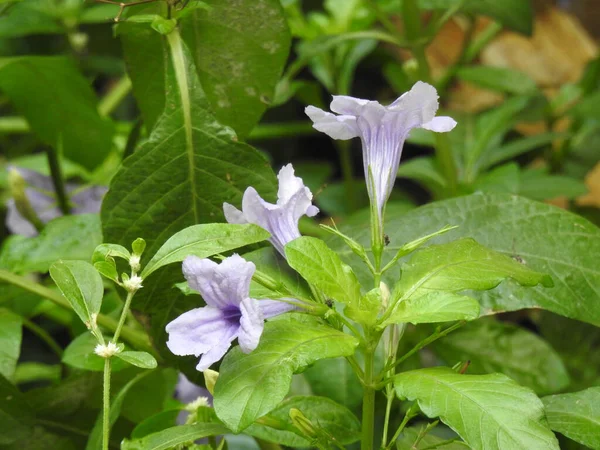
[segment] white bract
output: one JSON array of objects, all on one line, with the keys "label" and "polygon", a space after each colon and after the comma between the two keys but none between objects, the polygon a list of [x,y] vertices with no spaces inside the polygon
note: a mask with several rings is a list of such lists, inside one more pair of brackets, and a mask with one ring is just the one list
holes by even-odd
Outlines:
[{"label": "white bract", "polygon": [[319,212],[318,208],[312,205],[312,193],[303,183],[302,179],[294,175],[294,169],[290,163],[281,169],[278,175],[279,184],[277,204],[272,204],[264,201],[253,187],[248,187],[244,193],[242,201],[242,211],[227,203],[222,204],[227,222],[236,224],[253,223],[268,231],[271,235],[270,241],[279,252],[285,257],[284,247],[289,242],[301,236],[298,227],[299,219],[304,215],[311,217]]},{"label": "white bract", "polygon": [[361,138],[363,150],[364,171],[371,203],[376,206],[381,225],[383,210],[392,190],[397,172],[404,142],[413,128],[421,128],[437,132],[449,132],[457,125],[451,117],[435,117],[439,105],[437,92],[433,86],[419,81],[410,90],[387,107],[376,101],[365,100],[347,96],[334,96],[329,108],[338,115],[321,110],[313,106],[308,106],[305,111],[313,122],[313,127],[335,139],[345,140],[357,137]]}]

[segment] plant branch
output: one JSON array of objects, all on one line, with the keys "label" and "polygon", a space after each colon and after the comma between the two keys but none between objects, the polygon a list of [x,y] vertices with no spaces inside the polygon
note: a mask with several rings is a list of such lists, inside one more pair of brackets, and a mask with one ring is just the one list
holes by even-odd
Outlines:
[{"label": "plant branch", "polygon": [[132,87],[131,79],[127,75],[123,75],[114,86],[100,101],[97,108],[100,116],[107,117],[114,111],[130,92]]},{"label": "plant branch", "polygon": [[[59,207],[63,215],[67,215],[71,213],[70,209],[68,197],[66,190],[66,186],[59,160],[58,150],[52,146],[47,146],[47,156],[51,177],[56,194]],[[62,137],[59,137],[59,147],[62,147]]]},{"label": "plant branch", "polygon": [[23,325],[39,338],[46,343],[49,348],[60,358],[62,358],[63,350],[60,346],[45,329],[38,325],[34,322],[28,319],[23,317],[22,319]]}]

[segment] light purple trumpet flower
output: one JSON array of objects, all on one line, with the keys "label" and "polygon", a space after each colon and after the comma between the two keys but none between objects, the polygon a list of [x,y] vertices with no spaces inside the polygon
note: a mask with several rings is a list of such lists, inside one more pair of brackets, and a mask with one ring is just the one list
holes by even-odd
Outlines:
[{"label": "light purple trumpet flower", "polygon": [[242,201],[242,211],[227,203],[222,204],[227,222],[237,224],[250,223],[258,225],[268,231],[271,235],[270,241],[279,252],[285,257],[284,247],[289,242],[301,236],[298,227],[299,218],[304,215],[311,217],[315,216],[320,210],[312,204],[312,194],[309,188],[304,185],[302,179],[294,175],[294,169],[290,163],[281,169],[278,175],[279,186],[277,204],[272,204],[264,201],[253,187],[248,187],[244,193]]},{"label": "light purple trumpet flower", "polygon": [[365,178],[369,195],[372,205],[376,205],[381,225],[383,209],[391,193],[397,173],[404,142],[413,128],[422,128],[437,132],[449,132],[457,125],[451,117],[434,117],[439,107],[437,93],[434,87],[419,80],[411,89],[387,107],[377,102],[346,96],[334,96],[330,107],[337,115],[322,110],[310,105],[304,110],[313,122],[313,127],[335,139],[347,140],[359,136],[362,142]]},{"label": "light purple trumpet flower", "polygon": [[[31,170],[10,166],[9,169],[16,170],[27,184],[25,193],[32,208],[42,223],[46,223],[53,219],[62,216],[62,212],[58,206],[51,178]],[[80,189],[79,184],[67,183],[66,188],[71,206],[71,214],[99,213],[103,197],[108,189],[103,186],[92,186]],[[18,210],[14,200],[10,199],[7,204],[6,226],[11,233],[31,237],[39,234],[36,229]]]},{"label": "light purple trumpet flower", "polygon": [[183,273],[190,287],[201,294],[207,306],[194,309],[183,314],[168,324],[165,329],[169,335],[167,346],[176,355],[182,356],[187,355],[202,356],[196,368],[200,371],[206,370],[215,362],[220,360],[231,346],[231,342],[237,338],[242,351],[248,353],[257,348],[264,326],[264,320],[294,309],[292,304],[266,299],[257,300],[249,297],[250,283],[256,268],[254,264],[245,260],[235,253],[218,264],[208,259],[201,259],[195,256],[188,256],[183,263]]}]

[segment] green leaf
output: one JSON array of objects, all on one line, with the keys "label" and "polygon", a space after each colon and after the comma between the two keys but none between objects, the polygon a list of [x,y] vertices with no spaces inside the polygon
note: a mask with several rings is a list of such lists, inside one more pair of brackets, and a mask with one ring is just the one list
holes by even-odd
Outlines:
[{"label": "green leaf", "polygon": [[[253,425],[247,429],[246,433],[258,438],[290,447],[307,447],[311,444],[295,426],[290,418],[290,409],[295,408],[301,411],[306,418],[317,428],[324,431],[328,436],[343,445],[348,445],[360,439],[360,423],[354,414],[347,408],[326,397],[310,396],[294,396],[283,401],[279,406],[264,417],[263,421],[266,425]],[[269,422],[277,423],[278,429],[268,427]]]},{"label": "green leaf", "polygon": [[21,351],[22,329],[22,321],[21,317],[7,310],[1,309],[0,312],[0,375],[10,380],[14,377],[18,359]]},{"label": "green leaf", "polygon": [[294,269],[306,280],[312,285],[316,287],[329,297],[343,303],[354,304],[358,305],[361,297],[360,286],[351,268],[342,262],[336,253],[329,248],[323,241],[312,237],[300,237],[287,244],[285,250],[288,263]]},{"label": "green leaf", "polygon": [[251,224],[238,225],[234,224],[204,224],[191,226],[180,231],[167,240],[143,269],[141,276],[145,278],[158,269],[168,264],[183,261],[189,254],[204,258],[268,239],[270,235],[267,231],[257,225]]},{"label": "green leaf", "polygon": [[[142,372],[127,382],[119,391],[110,404],[109,419],[110,429],[115,423],[121,414],[121,410],[124,401],[128,393],[132,387],[151,372]],[[87,442],[85,450],[101,450],[102,446],[103,416],[103,411],[100,412],[93,428]]]},{"label": "green leaf", "polygon": [[232,132],[217,123],[209,108],[186,50],[177,33],[169,34],[171,53],[169,57],[167,74],[168,106],[147,142],[128,158],[113,179],[103,203],[102,216],[104,237],[106,241],[128,246],[135,239],[141,236],[147,241],[145,255],[153,255],[174,233],[197,223],[217,221],[223,217],[222,202],[239,204],[246,185],[252,185],[262,194],[270,195],[274,190],[274,176],[265,158],[250,146],[237,142]]},{"label": "green leaf", "polygon": [[479,162],[479,168],[484,169],[496,164],[516,157],[533,150],[549,145],[555,140],[565,136],[564,134],[551,132],[547,132],[521,138],[507,143],[493,149],[490,149],[485,152]]},{"label": "green leaf", "polygon": [[543,171],[533,170],[528,170],[521,173],[521,181],[519,189],[519,194],[537,200],[545,200],[564,196],[570,199],[573,199],[587,193],[588,189],[583,180],[561,175],[547,174]]},{"label": "green leaf", "polygon": [[17,442],[27,437],[30,433],[34,420],[34,413],[21,392],[16,389],[4,376],[0,375],[0,445],[5,445]]},{"label": "green leaf", "polygon": [[51,264],[58,259],[81,260],[88,260],[92,254],[96,245],[100,243],[102,239],[100,221],[97,214],[82,214],[59,217],[49,222],[38,236],[25,240],[21,238],[7,240],[0,257],[0,266],[7,268],[14,272],[20,273],[35,272],[47,272]]},{"label": "green leaf", "polygon": [[430,368],[405,372],[396,376],[394,384],[398,397],[417,401],[424,414],[431,418],[438,417],[451,428],[473,449],[500,450],[512,448],[516,449],[541,450],[559,449],[558,442],[548,427],[544,415],[543,404],[532,391],[518,385],[503,374],[481,375],[461,375],[448,368]]},{"label": "green leaf", "polygon": [[257,419],[275,408],[288,392],[293,374],[299,372],[317,360],[353,354],[358,343],[356,339],[327,326],[312,318],[294,314],[290,314],[266,323],[260,344],[252,353],[245,354],[237,347],[228,353],[221,364],[214,394],[214,408],[219,418],[234,432],[238,432],[248,427]]},{"label": "green leaf", "polygon": [[61,378],[61,372],[62,368],[60,364],[50,365],[33,362],[25,362],[18,364],[14,373],[14,381],[16,385],[20,384],[44,381],[49,381],[53,383],[58,383]]},{"label": "green leaf", "polygon": [[546,416],[551,429],[560,433],[577,442],[594,449],[600,448],[600,387],[594,387],[579,392],[555,395],[542,398],[545,408]]},{"label": "green leaf", "polygon": [[482,374],[499,372],[508,376],[521,385],[528,387],[540,395],[557,392],[569,386],[569,376],[561,359],[548,343],[541,339],[538,335],[526,330],[507,323],[491,320],[482,319],[465,326],[433,344],[435,352],[440,357],[449,365],[462,361],[471,361],[467,373],[474,374]]},{"label": "green leaf", "polygon": [[229,431],[226,427],[220,424],[212,423],[197,423],[197,424],[172,427],[156,433],[153,433],[140,439],[123,441],[121,445],[121,450],[167,450],[177,446],[177,445],[195,441],[202,438],[221,435],[228,433]]},{"label": "green leaf", "polygon": [[104,290],[101,276],[91,264],[83,261],[56,261],[50,268],[50,275],[63,295],[69,302],[71,306],[83,323],[91,324],[95,322],[94,316],[100,312]]},{"label": "green leaf", "polygon": [[256,124],[274,97],[276,85],[287,60],[291,42],[291,38],[282,8],[279,0],[204,0],[210,7],[195,11],[181,21],[182,35],[191,52],[203,88],[210,104],[220,122],[233,128],[242,140]]},{"label": "green leaf", "polygon": [[96,109],[96,98],[88,82],[80,73],[73,60],[66,57],[26,56],[0,59],[0,88],[10,99],[20,113],[24,115],[33,130],[43,142],[55,148],[61,148],[65,157],[89,169],[94,169],[105,159],[112,147],[113,124],[107,119],[101,118]]},{"label": "green leaf", "polygon": [[332,358],[318,361],[309,367],[303,374],[308,381],[312,391],[315,395],[326,396],[339,403],[353,410],[362,403],[363,387],[351,367],[345,358]]},{"label": "green leaf", "polygon": [[[87,332],[78,336],[68,345],[63,354],[62,358],[62,362],[72,367],[85,370],[99,372],[103,371],[104,367],[104,359],[93,352],[97,344],[96,338],[91,333]],[[112,370],[115,371],[122,369],[128,365],[124,361],[113,359]]]},{"label": "green leaf", "polygon": [[132,432],[131,437],[134,440],[140,439],[151,434],[176,426],[176,421],[181,412],[181,409],[173,409],[171,410],[162,411],[149,417],[137,425]]},{"label": "green leaf", "polygon": [[2,18],[0,21],[0,38],[13,38],[35,34],[59,34],[64,32],[64,28],[59,25],[52,15],[52,11],[48,11],[38,0],[24,0],[11,5],[2,11]]},{"label": "green leaf", "polygon": [[468,450],[470,447],[460,440],[456,439],[449,442],[448,441],[453,438],[443,438],[438,436],[435,432],[436,428],[428,432],[419,442],[418,446],[413,446],[419,437],[420,433],[424,430],[425,426],[418,427],[408,427],[404,429],[400,437],[396,442],[397,450],[414,450],[429,449],[452,450]]},{"label": "green leaf", "polygon": [[[524,288],[508,279],[492,291],[468,294],[479,299],[483,314],[511,311],[527,308],[539,308],[600,326],[600,306],[597,301],[597,294],[600,290],[600,276],[595,255],[600,254],[600,231],[595,225],[580,217],[557,207],[506,194],[475,194],[433,203],[401,214],[387,213],[386,232],[392,241],[384,253],[384,260],[390,260],[402,243],[436,231],[448,223],[459,227],[454,231],[434,238],[436,243],[446,242],[461,236],[472,237],[481,244],[525,264],[534,270],[551,274],[555,285],[551,290],[540,286]],[[367,283],[371,276],[361,260],[335,238],[328,242],[354,269],[360,280]],[[367,247],[370,237],[368,228],[362,223],[339,229]],[[384,276],[384,281],[390,285],[397,279],[397,274],[391,269]]]},{"label": "green leaf", "polygon": [[502,67],[480,66],[468,66],[457,69],[457,77],[463,80],[494,91],[518,95],[525,95],[535,93],[537,89],[536,83],[529,76],[522,72],[512,69]]},{"label": "green leaf", "polygon": [[153,369],[157,367],[157,362],[155,358],[150,354],[146,352],[140,351],[125,351],[116,354],[116,357],[132,365],[145,369]]},{"label": "green leaf", "polygon": [[129,261],[131,254],[128,249],[120,245],[114,244],[101,244],[96,247],[92,256],[92,263],[103,262],[110,258],[116,257]]},{"label": "green leaf", "polygon": [[409,262],[404,264],[402,268],[402,278],[394,290],[395,293],[401,294],[401,298],[415,298],[428,293],[433,290],[456,292],[468,289],[481,290],[489,290],[499,285],[503,280],[510,278],[523,286],[534,286],[542,283],[545,287],[552,287],[552,279],[547,275],[536,272],[507,256],[483,246],[472,239],[465,238],[445,244],[433,245],[416,252]]},{"label": "green leaf", "polygon": [[441,191],[446,185],[446,181],[444,177],[439,171],[433,158],[429,157],[418,157],[420,158],[415,158],[401,164],[398,171],[397,176],[403,178],[408,178],[419,182],[428,188],[433,192]]},{"label": "green leaf", "polygon": [[462,320],[473,320],[478,317],[480,308],[477,300],[467,296],[455,294],[450,292],[436,291],[432,291],[400,302],[389,317],[379,326],[383,327],[389,324],[398,323],[411,323],[415,324],[444,322]]}]

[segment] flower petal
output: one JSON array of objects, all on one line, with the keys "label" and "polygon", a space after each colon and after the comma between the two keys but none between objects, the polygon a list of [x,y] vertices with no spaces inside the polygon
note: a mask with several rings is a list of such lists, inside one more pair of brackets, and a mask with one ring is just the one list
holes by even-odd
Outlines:
[{"label": "flower petal", "polygon": [[264,327],[264,319],[261,309],[257,300],[249,298],[245,298],[240,304],[241,315],[240,324],[240,328],[238,334],[238,341],[241,349],[244,353],[248,353],[252,351],[258,346]]},{"label": "flower petal", "polygon": [[278,205],[284,204],[295,194],[300,190],[305,188],[302,178],[294,176],[294,169],[292,164],[287,164],[281,168],[277,176],[278,180],[278,202],[277,200]]},{"label": "flower petal", "polygon": [[[299,308],[289,303],[284,302],[276,300],[266,299],[259,299],[258,303],[260,307],[264,318],[266,319],[274,317],[289,311],[298,310]],[[285,298],[285,300],[293,300],[295,299],[289,298]]]},{"label": "flower petal", "polygon": [[228,203],[223,203],[223,211],[226,219],[228,223],[233,224],[243,224],[248,223],[242,211],[238,210],[237,208],[232,205]]},{"label": "flower petal", "polygon": [[366,100],[349,96],[338,95],[334,95],[330,107],[331,110],[336,113],[346,115],[352,115],[356,116],[360,114],[362,107],[367,104],[370,100]]},{"label": "flower petal", "polygon": [[73,214],[77,214],[96,213],[100,211],[103,198],[108,190],[105,186],[92,186],[88,188],[75,193],[70,198],[71,202],[75,205],[72,211]]},{"label": "flower petal", "polygon": [[438,116],[440,117],[435,117],[430,121],[422,125],[421,128],[432,131],[437,132],[448,132],[452,130],[458,124],[453,118],[444,116]]},{"label": "flower petal", "polygon": [[337,116],[331,113],[326,112],[313,106],[306,106],[305,112],[313,122],[313,128],[314,128],[329,135],[331,138],[345,140],[353,138],[359,135],[359,131],[356,125],[356,119],[354,116],[348,115]]},{"label": "flower petal", "polygon": [[387,110],[400,112],[401,111],[414,116],[419,123],[411,126],[419,126],[430,121],[434,118],[439,106],[438,99],[438,95],[436,89],[432,86],[419,80],[411,89],[411,90],[400,97],[389,106]]},{"label": "flower petal", "polygon": [[218,264],[208,259],[201,259],[195,256],[190,256],[185,259],[183,265],[183,272],[191,288],[199,292],[208,305],[222,309],[232,305],[237,306],[242,300],[248,296],[250,282],[255,270],[255,264],[246,261],[238,255],[235,254]]},{"label": "flower petal", "polygon": [[233,341],[240,326],[227,320],[224,314],[220,309],[210,306],[197,308],[184,313],[166,325],[166,332],[170,335],[166,344],[172,353],[179,356],[192,355],[197,356],[208,351],[216,345],[231,337]]},{"label": "flower petal", "polygon": [[232,334],[221,341],[212,347],[212,348],[202,355],[196,367],[196,370],[203,372],[216,362],[221,360],[231,346],[231,342],[235,339],[236,335]]}]

